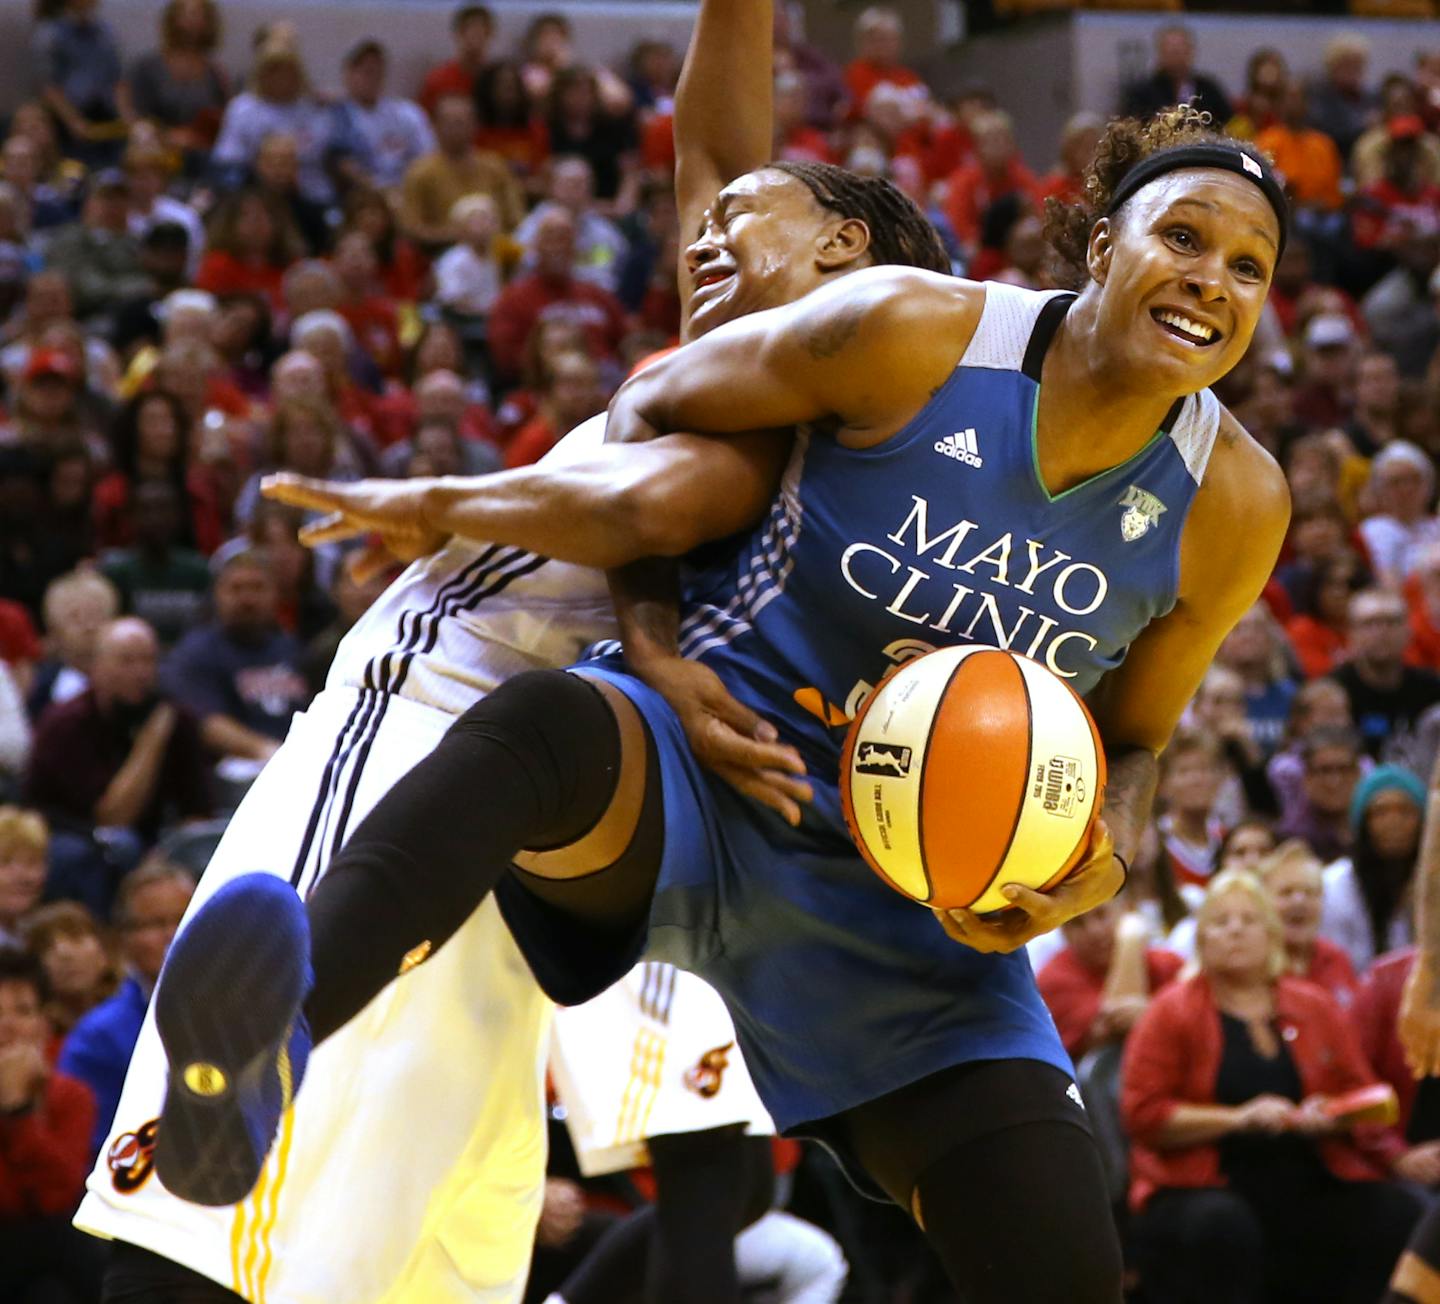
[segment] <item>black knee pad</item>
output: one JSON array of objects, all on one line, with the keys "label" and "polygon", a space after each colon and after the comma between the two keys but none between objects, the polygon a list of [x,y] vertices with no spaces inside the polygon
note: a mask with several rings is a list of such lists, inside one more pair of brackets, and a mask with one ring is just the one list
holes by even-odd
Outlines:
[{"label": "black knee pad", "polygon": [[620,768],[620,733],[610,705],[593,684],[578,676],[558,670],[527,671],[506,681],[466,711],[451,725],[442,747],[466,748],[479,741],[502,747],[529,781],[538,804],[539,825],[548,831],[543,846],[564,846],[583,836],[605,810],[615,790]]}]

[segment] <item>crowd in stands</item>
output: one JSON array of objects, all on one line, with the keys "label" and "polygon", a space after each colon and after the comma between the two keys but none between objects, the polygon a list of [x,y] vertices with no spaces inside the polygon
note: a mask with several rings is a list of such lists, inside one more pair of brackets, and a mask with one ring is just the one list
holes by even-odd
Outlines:
[{"label": "crowd in stands", "polygon": [[[466,4],[452,20],[453,51],[414,86],[391,85],[386,47],[368,38],[341,53],[339,95],[313,90],[315,60],[283,20],[256,31],[247,68],[221,65],[217,0],[169,0],[149,50],[127,63],[96,0],[40,0],[34,30],[35,96],[11,113],[0,149],[0,1259],[73,1304],[93,1300],[100,1251],[65,1226],[106,1129],[165,949],[226,815],[323,681],[336,646],[385,581],[357,582],[334,544],[307,552],[295,539],[303,516],[260,498],[259,478],[278,468],[333,478],[479,473],[536,461],[568,429],[601,409],[628,368],[678,334],[672,118],[678,51],[645,39],[619,69],[588,63],[561,14],[536,17],[518,48],[501,48],[489,10]],[[1372,68],[1365,41],[1341,32],[1318,67],[1294,67],[1279,48],[1255,50],[1242,84],[1226,85],[1196,66],[1192,36],[1178,25],[1159,32],[1153,72],[1117,93],[1116,108],[1141,117],[1183,100],[1270,154],[1289,183],[1296,216],[1255,344],[1220,396],[1287,471],[1295,507],[1290,537],[1264,598],[1227,639],[1164,760],[1156,818],[1123,896],[1033,946],[1040,983],[1093,1106],[1114,1114],[1117,1209],[1146,1301],[1374,1300],[1440,1171],[1440,1091],[1408,1076],[1393,1028],[1411,949],[1425,785],[1440,747],[1440,43],[1403,68]],[[943,99],[908,65],[901,20],[881,7],[860,14],[848,63],[809,45],[778,5],[775,155],[887,176],[930,214],[961,275],[1052,286],[1044,204],[1076,197],[1103,122],[1077,113],[1044,159],[1020,157],[1002,89],[974,83]],[[854,1198],[826,1156],[807,1152],[793,1178],[793,1207],[836,1234],[850,1263],[849,1301],[950,1299],[904,1215]],[[551,1269],[583,1222],[579,1186],[557,1174],[540,1243]],[[1379,1080],[1398,1093],[1400,1123],[1355,1121],[1330,1103]]]}]

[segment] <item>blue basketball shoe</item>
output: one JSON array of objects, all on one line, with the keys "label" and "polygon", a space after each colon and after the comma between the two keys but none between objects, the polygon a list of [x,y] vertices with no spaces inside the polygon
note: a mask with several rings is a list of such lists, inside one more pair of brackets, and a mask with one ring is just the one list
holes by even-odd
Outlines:
[{"label": "blue basketball shoe", "polygon": [[166,1098],[159,1122],[155,1156],[156,1172],[169,1192],[198,1205],[223,1206],[245,1199],[257,1182],[281,1121],[303,1079],[312,1041],[301,1006],[312,983],[308,923],[303,905],[288,881],[257,872],[232,880],[215,893],[178,934],[167,957],[155,997],[156,1024],[169,1064]]}]

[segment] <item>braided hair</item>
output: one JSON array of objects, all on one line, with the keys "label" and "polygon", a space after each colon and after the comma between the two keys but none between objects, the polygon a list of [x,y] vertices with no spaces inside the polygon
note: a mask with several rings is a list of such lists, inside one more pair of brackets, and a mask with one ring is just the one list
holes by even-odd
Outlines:
[{"label": "braided hair", "polygon": [[876,265],[904,265],[949,274],[951,263],[935,230],[916,204],[886,179],[862,176],[838,166],[821,162],[783,161],[767,165],[768,169],[783,172],[804,184],[822,207],[841,216],[864,222],[870,233],[869,251]]},{"label": "braided hair", "polygon": [[1095,155],[1085,173],[1081,198],[1070,204],[1049,197],[1045,203],[1045,235],[1056,256],[1051,268],[1056,284],[1078,291],[1090,280],[1087,264],[1089,238],[1097,221],[1107,213],[1111,199],[1126,174],[1142,160],[1171,147],[1204,143],[1217,144],[1235,143],[1212,129],[1210,114],[1181,103],[1146,121],[1128,117],[1111,121],[1097,145]]}]

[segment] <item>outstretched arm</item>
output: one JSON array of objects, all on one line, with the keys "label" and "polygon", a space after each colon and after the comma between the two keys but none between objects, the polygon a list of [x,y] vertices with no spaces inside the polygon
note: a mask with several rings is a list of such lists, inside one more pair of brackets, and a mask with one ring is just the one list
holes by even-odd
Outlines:
[{"label": "outstretched arm", "polygon": [[1403,990],[1397,1029],[1409,1068],[1418,1078],[1440,1074],[1440,757],[1431,773],[1420,859],[1416,871],[1416,958]]}]

